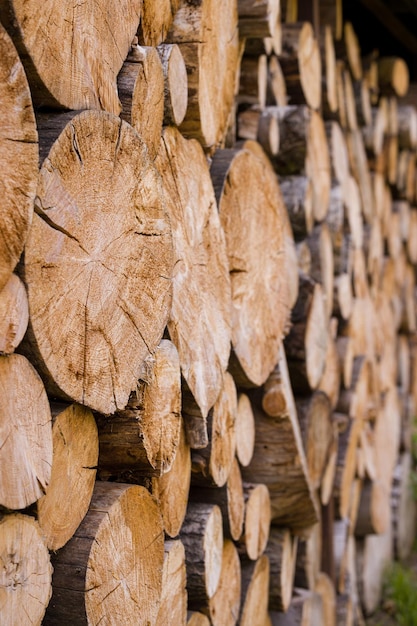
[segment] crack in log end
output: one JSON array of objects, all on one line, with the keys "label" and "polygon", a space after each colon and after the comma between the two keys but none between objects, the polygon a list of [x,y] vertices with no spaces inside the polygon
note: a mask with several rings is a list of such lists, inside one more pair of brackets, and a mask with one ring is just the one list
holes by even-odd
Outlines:
[{"label": "crack in log end", "polygon": [[43,209],[41,200],[38,195],[35,200],[34,210],[37,215],[49,226],[53,229],[61,233],[70,239],[75,241],[83,251],[88,255],[88,251],[84,248],[78,238],[71,234],[66,229],[52,221],[45,211],[54,207],[50,207]]},{"label": "crack in log end", "polygon": [[72,137],[71,135],[72,146],[81,166],[83,166],[83,162],[80,151],[79,146],[77,141],[76,132],[74,125],[71,122],[71,131]]}]

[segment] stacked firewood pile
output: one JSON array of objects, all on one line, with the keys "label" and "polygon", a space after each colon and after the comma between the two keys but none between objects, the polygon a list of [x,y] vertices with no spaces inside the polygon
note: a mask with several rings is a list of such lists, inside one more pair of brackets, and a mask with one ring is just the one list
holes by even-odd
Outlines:
[{"label": "stacked firewood pile", "polygon": [[411,492],[413,420],[417,401],[417,334],[415,292],[417,253],[417,111],[400,103],[408,88],[408,70],[400,58],[363,58],[352,24],[341,22],[341,2],[321,2],[320,31],[308,21],[298,21],[297,2],[272,0],[121,0],[116,3],[50,3],[41,10],[35,1],[0,1],[0,183],[2,202],[0,217],[0,623],[7,625],[98,624],[164,626],[359,625],[377,606],[385,564],[408,554],[414,538],[415,508]]}]

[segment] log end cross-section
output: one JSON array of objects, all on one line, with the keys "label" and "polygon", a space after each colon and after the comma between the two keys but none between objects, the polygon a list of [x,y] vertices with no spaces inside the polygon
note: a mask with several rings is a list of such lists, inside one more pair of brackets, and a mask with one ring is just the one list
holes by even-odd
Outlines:
[{"label": "log end cross-section", "polygon": [[41,168],[36,203],[36,212],[25,251],[24,275],[28,290],[31,324],[28,350],[51,388],[57,394],[66,396],[101,413],[110,414],[126,405],[131,390],[135,388],[145,358],[155,351],[163,334],[171,304],[173,255],[170,227],[165,211],[159,176],[149,159],[145,144],[128,124],[108,113],[88,111],[78,115],[69,122],[52,147]]}]

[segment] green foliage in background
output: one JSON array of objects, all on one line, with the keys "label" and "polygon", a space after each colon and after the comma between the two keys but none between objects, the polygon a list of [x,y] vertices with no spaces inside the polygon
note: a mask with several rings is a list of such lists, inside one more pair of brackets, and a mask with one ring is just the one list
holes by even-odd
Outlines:
[{"label": "green foliage in background", "polygon": [[384,589],[384,608],[390,612],[394,616],[398,626],[417,626],[417,576],[416,572],[398,563],[394,563],[386,573]]}]

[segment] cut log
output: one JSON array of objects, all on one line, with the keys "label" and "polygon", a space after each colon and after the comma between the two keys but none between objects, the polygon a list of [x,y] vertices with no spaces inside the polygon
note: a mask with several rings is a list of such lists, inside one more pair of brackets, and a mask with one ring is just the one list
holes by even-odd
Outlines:
[{"label": "cut log", "polygon": [[356,522],[354,530],[356,537],[364,537],[371,534],[381,534],[387,531],[388,526],[391,517],[390,512],[390,494],[387,488],[377,480],[372,481],[366,480],[362,485],[359,508]]},{"label": "cut log", "polygon": [[280,4],[279,0],[238,0],[239,30],[240,37],[253,38],[268,37],[273,36],[276,24],[280,16]]},{"label": "cut log", "polygon": [[153,0],[142,0],[142,7],[140,23],[138,31],[139,42],[146,46],[157,46],[165,40],[172,24],[173,18],[179,4],[179,0],[161,0],[157,3]]},{"label": "cut log", "polygon": [[320,571],[314,589],[314,591],[321,596],[323,608],[323,626],[336,626],[336,594],[334,585],[330,577],[325,573]]},{"label": "cut log", "polygon": [[313,205],[313,190],[311,182],[306,176],[284,176],[279,178],[280,187],[295,239],[304,239],[312,230],[314,222]]},{"label": "cut log", "polygon": [[309,273],[312,279],[322,285],[325,310],[329,320],[333,309],[334,270],[334,264],[332,240],[330,228],[324,223],[315,227],[309,235],[306,241],[311,253],[311,268]]},{"label": "cut log", "polygon": [[404,60],[398,57],[381,57],[378,62],[378,75],[379,89],[383,95],[394,95],[399,97],[403,97],[407,94],[409,86],[409,72],[408,67]]},{"label": "cut log", "polygon": [[238,119],[238,136],[242,139],[249,139],[254,141],[258,141],[267,154],[271,156],[278,154],[279,148],[279,128],[276,111],[276,107],[266,107],[263,111],[259,106],[255,105],[239,113]]},{"label": "cut log", "polygon": [[6,31],[0,26],[0,105],[4,114],[0,129],[0,165],[2,173],[0,185],[0,192],[2,199],[2,213],[0,223],[1,242],[0,251],[0,291],[4,288],[20,257],[23,250],[32,218],[38,173],[38,140],[35,118],[27,79],[16,50]]},{"label": "cut log", "polygon": [[[46,381],[51,393],[79,402],[107,415],[125,407],[131,390],[135,388],[145,358],[156,350],[165,328],[171,304],[171,279],[173,264],[172,239],[157,173],[150,161],[145,144],[128,124],[109,114],[91,111],[77,115],[66,126],[52,147],[41,169],[34,219],[25,250],[24,279],[27,285],[31,315],[27,351]],[[96,182],[99,170],[101,183]],[[52,287],[45,291],[45,283]]]},{"label": "cut log", "polygon": [[333,423],[333,438],[331,442],[327,462],[324,471],[320,488],[320,499],[321,503],[324,507],[328,506],[333,496],[334,484],[336,475],[338,451],[338,430],[337,425]]},{"label": "cut log", "polygon": [[416,107],[404,105],[398,107],[398,134],[399,146],[401,149],[414,150],[417,146],[417,112],[415,108]]},{"label": "cut log", "polygon": [[360,80],[363,74],[361,58],[361,54],[359,42],[353,26],[351,22],[346,22],[344,25],[344,42],[347,58],[352,75],[355,80]]},{"label": "cut log", "polygon": [[355,99],[357,121],[359,126],[363,128],[369,125],[372,119],[372,108],[370,90],[368,81],[365,79],[353,82],[353,88]]},{"label": "cut log", "polygon": [[314,489],[317,489],[320,485],[328,456],[330,445],[333,439],[333,428],[331,418],[331,407],[329,399],[325,393],[320,391],[315,391],[310,397],[296,399],[297,414],[306,455],[309,478]]},{"label": "cut log", "polygon": [[11,274],[5,285],[0,291],[0,355],[8,355],[13,353],[22,340],[26,331],[28,325],[29,315],[28,300],[26,290],[24,285],[17,275]]},{"label": "cut log", "polygon": [[347,137],[347,141],[350,163],[353,175],[359,186],[362,202],[362,208],[366,221],[370,221],[374,214],[374,200],[372,190],[372,185],[369,168],[361,132],[358,128],[358,130],[349,132]]},{"label": "cut log", "polygon": [[329,148],[331,167],[332,180],[335,180],[342,185],[343,183],[349,175],[349,160],[346,142],[344,135],[340,126],[336,121],[329,121],[324,124]]},{"label": "cut log", "polygon": [[160,476],[170,469],[174,461],[180,437],[181,417],[181,388],[180,369],[178,353],[173,343],[167,340],[162,340],[152,357],[145,360],[136,391],[132,393],[125,409],[109,417],[96,415],[99,432],[100,446],[99,467],[101,479],[127,472],[147,476]]},{"label": "cut log", "polygon": [[49,554],[37,522],[30,516],[18,514],[4,516],[0,521],[0,559],[2,564],[0,603],[3,624],[29,624],[33,626],[40,626],[52,592],[51,585],[52,570]]},{"label": "cut log", "polygon": [[183,0],[175,14],[172,26],[165,43],[178,43],[187,68],[188,84],[188,104],[186,116],[180,128],[184,136],[198,139],[205,148],[214,148],[221,143],[226,132],[229,114],[232,108],[240,60],[238,32],[238,21],[237,2],[229,0],[220,4],[211,0],[204,0],[196,5]]},{"label": "cut log", "polygon": [[268,67],[266,55],[261,55],[257,57],[251,57],[243,56],[240,67],[239,78],[239,86],[237,98],[237,102],[241,105],[253,105],[257,106],[262,110],[265,108],[267,99],[268,75]]},{"label": "cut log", "polygon": [[325,625],[324,619],[322,598],[320,594],[312,591],[308,591],[304,589],[296,589],[290,607],[286,613],[279,613],[275,612],[271,613],[272,626],[306,626]]},{"label": "cut log", "polygon": [[269,603],[269,610],[286,612],[290,604],[293,591],[297,546],[297,538],[293,537],[288,529],[284,529],[272,526],[266,550],[266,554],[269,558],[270,564]]},{"label": "cut log", "polygon": [[[202,435],[189,439],[193,447],[204,447],[208,441],[204,420],[219,395],[229,358],[231,330],[230,309],[231,305],[229,276],[225,240],[218,215],[215,198],[206,160],[202,148],[194,141],[186,141],[174,127],[167,127],[164,131],[161,149],[156,162],[158,168],[164,178],[164,187],[173,230],[174,255],[176,261],[173,282],[173,299],[168,326],[169,334],[179,353],[182,374],[197,406],[197,414],[200,418]],[[192,307],[184,308],[184,302],[193,302]],[[184,414],[191,413],[183,405]]]},{"label": "cut log", "polygon": [[188,619],[187,626],[210,626],[210,621],[208,617],[202,613],[198,612],[188,612]]},{"label": "cut log", "polygon": [[179,126],[183,121],[186,114],[188,102],[188,82],[185,63],[181,53],[180,49],[177,45],[161,44],[157,49],[162,63],[164,79],[164,124]]},{"label": "cut log", "polygon": [[133,126],[147,145],[151,158],[154,159],[159,148],[164,114],[164,75],[161,60],[157,50],[151,47],[132,46],[129,55],[117,77],[118,92],[122,107],[121,118]]},{"label": "cut log", "polygon": [[71,541],[53,556],[53,594],[47,610],[43,624],[48,626],[66,623],[86,625],[106,620],[110,616],[127,626],[154,624],[161,600],[164,550],[162,522],[158,507],[154,499],[144,487],[102,482],[96,482],[90,509]]},{"label": "cut log", "polygon": [[273,55],[269,58],[268,67],[267,101],[267,105],[275,105],[281,107],[288,105],[288,98],[285,80],[279,61],[278,57]]},{"label": "cut log", "polygon": [[155,626],[185,626],[187,622],[187,600],[185,551],[181,540],[173,540],[165,541],[164,548],[164,560],[162,572],[162,587],[161,600],[155,624]]},{"label": "cut log", "polygon": [[218,201],[221,222],[225,233],[230,276],[232,285],[232,342],[233,350],[230,368],[238,384],[249,386],[260,385],[265,381],[275,364],[279,344],[283,336],[289,313],[289,289],[285,278],[287,258],[285,240],[287,236],[285,209],[278,184],[269,160],[258,144],[248,141],[241,149],[218,151],[214,156],[211,167],[211,172]]},{"label": "cut log", "polygon": [[267,611],[268,607],[270,571],[269,560],[266,555],[262,555],[257,561],[242,562],[241,609],[239,623],[240,626],[265,626]]},{"label": "cut log", "polygon": [[235,455],[236,443],[235,425],[237,412],[237,395],[235,383],[230,373],[226,372],[224,376],[224,383],[219,396],[213,408],[209,413],[207,420],[209,442],[206,447],[193,452],[192,459],[192,479],[196,484],[200,482],[204,484],[211,482],[219,487],[225,485],[231,470]]},{"label": "cut log", "polygon": [[323,372],[323,374],[318,386],[318,391],[324,392],[328,398],[332,409],[336,407],[340,390],[341,374],[341,368],[336,344],[337,322],[336,318],[332,318],[329,326],[328,341],[325,366]]},{"label": "cut log", "polygon": [[180,536],[185,548],[187,577],[188,607],[195,610],[207,606],[207,602],[215,593],[219,583],[221,572],[223,545],[222,517],[220,508],[216,505],[188,502],[187,513],[182,526]]},{"label": "cut log", "polygon": [[0,505],[10,509],[24,509],[40,498],[45,492],[50,481],[53,450],[50,406],[43,384],[36,371],[22,355],[13,354],[7,357],[1,355],[0,360],[1,409],[0,414],[1,435],[0,450],[0,474],[1,478],[0,495]]},{"label": "cut log", "polygon": [[321,102],[321,67],[320,48],[314,36],[313,26],[307,21],[282,25],[282,52],[280,56],[280,62],[285,78],[290,104],[306,104],[313,109],[319,109]]},{"label": "cut log", "polygon": [[243,393],[239,393],[235,427],[236,435],[236,455],[239,462],[245,468],[250,462],[253,456],[255,440],[255,426],[254,417],[250,401],[247,395]]},{"label": "cut log", "polygon": [[287,395],[285,400],[286,410],[278,417],[270,417],[253,404],[256,429],[255,449],[253,458],[248,467],[242,469],[242,477],[249,482],[267,484],[270,494],[272,520],[276,523],[291,528],[299,533],[316,522],[318,514],[308,474],[307,465],[295,408],[284,351],[282,346],[279,352],[279,360],[280,374],[286,380],[283,389]]},{"label": "cut log", "polygon": [[38,521],[46,541],[48,549],[55,551],[65,545],[71,538],[88,511],[94,487],[98,455],[98,441],[97,428],[92,412],[84,406],[74,404],[63,409],[62,406],[53,406],[54,420],[52,431],[53,443],[53,454],[50,484],[45,495],[38,500],[37,505]]},{"label": "cut log", "polygon": [[330,115],[334,115],[338,109],[337,87],[336,80],[336,59],[334,41],[331,28],[327,23],[322,27],[321,38],[322,75],[322,80],[324,87],[324,91],[322,103],[324,110]]},{"label": "cut log", "polygon": [[223,546],[222,559],[220,579],[216,591],[208,603],[208,611],[212,626],[236,626],[239,614],[241,595],[241,567],[238,553],[232,541],[225,539]]},{"label": "cut log", "polygon": [[290,371],[291,381],[294,390],[301,393],[317,388],[324,370],[327,347],[328,333],[328,326],[322,289],[320,285],[307,276],[302,276],[300,282],[300,288],[297,301],[291,313],[291,329],[284,342],[287,357]]},{"label": "cut log", "polygon": [[271,509],[269,492],[267,487],[263,484],[243,483],[245,503],[244,530],[239,543],[240,552],[252,560],[257,560],[265,550],[268,540],[271,517]]},{"label": "cut log", "polygon": [[221,509],[223,522],[223,531],[224,537],[238,541],[242,535],[245,512],[245,503],[243,485],[238,461],[234,459],[230,473],[226,484],[222,487],[198,487],[191,489],[189,498],[192,501],[218,505]]},{"label": "cut log", "polygon": [[329,24],[332,30],[333,35],[336,40],[341,40],[343,33],[343,21],[342,0],[322,0],[319,7],[319,11],[320,23],[325,24]]},{"label": "cut log", "polygon": [[351,489],[355,474],[356,466],[356,452],[360,431],[362,427],[359,419],[353,419],[348,421],[346,430],[340,433],[339,440],[337,466],[334,489],[335,498],[338,502],[338,513],[342,519],[346,518],[349,510]]},{"label": "cut log", "polygon": [[74,109],[103,109],[117,115],[121,111],[117,94],[116,77],[126,57],[139,24],[142,4],[140,0],[128,0],[109,6],[103,2],[96,4],[67,5],[63,7],[59,1],[50,0],[46,11],[41,10],[36,2],[22,2],[18,0],[6,0],[0,8],[1,19],[14,41],[22,59],[32,91],[32,95],[37,106]]},{"label": "cut log", "polygon": [[296,558],[296,562],[295,579],[294,583],[297,587],[301,587],[307,589],[314,589],[321,567],[321,560],[323,547],[322,534],[322,523],[320,518],[319,522],[313,526],[309,535],[306,539],[299,541]]},{"label": "cut log", "polygon": [[165,533],[172,538],[178,537],[186,512],[191,479],[191,460],[190,447],[186,439],[184,424],[182,422],[180,432],[180,437],[175,457],[170,470],[163,475],[152,479],[152,493],[158,500],[162,516]]}]

